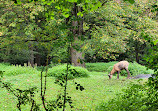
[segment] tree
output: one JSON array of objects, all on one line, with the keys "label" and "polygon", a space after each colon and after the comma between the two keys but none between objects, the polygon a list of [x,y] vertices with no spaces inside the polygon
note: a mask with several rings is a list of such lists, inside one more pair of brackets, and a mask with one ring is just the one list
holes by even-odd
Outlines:
[{"label": "tree", "polygon": [[[1,44],[1,49],[2,47],[1,54],[2,60],[5,62],[9,62],[15,64],[22,64],[29,61],[33,67],[34,62],[38,64],[36,65],[44,65],[46,61],[46,57],[50,51],[55,49],[55,47],[58,47],[59,42],[60,38],[62,41],[64,36],[65,38],[65,34],[61,27],[60,23],[61,19],[60,18],[59,20],[57,15],[56,18],[57,19],[49,20],[47,22],[45,13],[47,9],[48,11],[50,7],[44,7],[44,6],[39,4],[39,3],[34,4],[33,2],[30,3],[26,1],[22,1],[25,2],[14,6],[14,2],[10,1],[0,0],[2,1],[0,5],[1,9],[2,9],[0,13],[1,19],[0,23],[2,27],[0,27],[1,31],[1,40],[0,38]],[[61,45],[65,44],[64,43],[63,41],[60,45]]]},{"label": "tree", "polygon": [[[85,46],[86,52],[94,58],[99,57],[97,58],[102,58],[102,60],[106,61],[106,59],[111,57],[113,59],[122,59],[122,55],[126,55],[129,60],[131,61],[136,60],[139,64],[139,60],[143,58],[144,54],[149,52],[147,51],[150,47],[150,46],[146,40],[145,41],[144,36],[148,35],[152,36],[153,34],[155,35],[156,34],[156,30],[155,30],[157,26],[155,21],[148,17],[148,14],[144,14],[146,9],[141,5],[141,7],[138,7],[139,3],[132,4],[126,3],[121,3],[121,5],[114,2],[108,2],[105,7],[100,8],[94,12],[87,15],[85,22],[85,26],[88,30],[90,29],[91,36],[89,33],[89,35],[90,39]],[[153,35],[153,40],[155,37]],[[143,32],[145,31],[146,33]],[[119,57],[116,56],[118,55]]]},{"label": "tree", "polygon": [[[35,1],[34,3],[30,1],[29,2],[24,0],[20,1],[15,1],[15,3],[19,5],[14,6],[12,2],[10,7],[13,9],[14,7],[14,13],[12,9],[11,12],[18,15],[16,21],[10,23],[13,27],[14,25],[12,32],[14,36],[14,41],[18,37],[24,36],[22,41],[24,40],[27,44],[29,41],[29,45],[28,48],[30,49],[29,54],[30,52],[30,57],[29,61],[33,64],[34,63],[34,59],[40,66],[40,55],[38,51],[37,53],[39,46],[38,48],[34,46],[34,43],[39,44],[39,42],[43,42],[55,40],[61,37],[55,37],[58,32],[52,32],[52,34],[54,33],[53,39],[52,37],[48,37],[49,34],[50,36],[50,32],[44,31],[45,27],[44,23],[50,23],[48,22],[54,19],[55,21],[58,15],[59,20],[64,19],[65,19],[67,27],[63,28],[66,30],[71,30],[67,33],[69,36],[67,40],[70,40],[71,44],[71,62],[75,63],[74,64],[74,65],[83,66],[84,68],[84,64],[80,64],[85,62],[81,59],[84,59],[84,55],[82,50],[76,50],[82,48],[84,43],[82,42],[81,41],[86,39],[84,34],[85,34],[84,30],[83,29],[83,22],[85,15],[89,13],[89,12],[93,12],[99,7],[104,6],[104,4],[108,1],[104,1],[94,0],[93,1],[89,0],[84,1],[80,0],[67,0],[63,2],[62,0],[56,1],[49,1],[45,0],[41,1]],[[13,33],[15,32],[14,30],[18,31],[17,30],[16,26],[24,26],[24,27],[17,29],[21,32]],[[7,31],[2,33],[4,37],[4,35],[8,36]],[[63,26],[65,25],[65,21],[62,21]],[[4,22],[3,21],[3,25],[6,26]],[[129,0],[130,2],[134,0]],[[16,35],[21,34],[20,36]],[[21,21],[20,23],[17,21]],[[78,45],[78,47],[75,46]],[[40,7],[38,8],[35,7]],[[7,26],[6,29],[8,28]],[[38,34],[40,33],[41,35]],[[19,38],[18,39],[21,41]]]},{"label": "tree", "polygon": [[[156,29],[157,25],[156,21],[152,20],[151,17],[156,13],[150,13],[152,12],[148,11],[148,7],[150,7],[152,6],[148,4],[153,4],[151,3],[155,1],[150,1],[142,2],[136,1],[136,3],[134,5],[134,11],[129,11],[129,15],[132,15],[126,18],[125,16],[123,17],[125,21],[126,22],[124,22],[127,28],[131,30],[130,33],[129,37],[126,39],[127,41],[128,48],[127,53],[129,53],[130,54],[129,59],[131,55],[132,56],[134,57],[136,62],[144,64],[141,60],[143,60],[144,55],[148,53],[148,49],[152,48],[151,47],[149,44],[149,42],[144,39],[144,36],[152,36],[153,38],[154,39],[157,37],[152,35],[155,35],[156,34],[154,30]],[[131,10],[130,6],[126,7],[125,6],[125,10]]]},{"label": "tree", "polygon": [[[19,52],[26,52],[22,54],[22,55],[24,54],[29,55],[24,59],[28,59],[28,60],[32,65],[33,67],[34,61],[34,51],[33,44],[30,40],[34,37],[34,33],[37,28],[38,28],[36,24],[35,23],[34,18],[38,11],[42,10],[43,9],[39,6],[38,10],[35,11],[36,8],[34,5],[35,4],[30,4],[28,3],[14,6],[14,2],[1,0],[1,9],[2,7],[1,14],[1,29],[2,33],[1,38],[1,43],[2,48],[8,50],[9,55],[8,53],[7,57],[9,57],[9,59],[13,59],[8,56],[10,55],[15,56],[12,54],[16,54],[15,55],[19,53],[20,54]],[[17,56],[21,59],[21,55]],[[34,11],[32,11],[33,9]],[[25,62],[24,60],[23,62]]]}]

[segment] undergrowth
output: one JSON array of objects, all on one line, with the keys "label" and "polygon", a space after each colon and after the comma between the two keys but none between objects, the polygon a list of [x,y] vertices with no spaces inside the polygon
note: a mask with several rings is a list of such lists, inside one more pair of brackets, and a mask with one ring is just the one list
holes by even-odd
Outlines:
[{"label": "undergrowth", "polygon": [[112,99],[107,102],[104,102],[102,103],[97,107],[96,108],[97,111],[142,111],[146,109],[147,107],[144,102],[142,101],[146,99],[147,95],[147,94],[143,85],[139,83],[140,84],[134,84],[130,86],[122,92],[117,94],[115,98]]},{"label": "undergrowth", "polygon": [[111,66],[112,66],[117,63],[115,60],[114,62],[102,63],[86,63],[86,67],[88,71],[102,72],[107,72],[108,68]]}]

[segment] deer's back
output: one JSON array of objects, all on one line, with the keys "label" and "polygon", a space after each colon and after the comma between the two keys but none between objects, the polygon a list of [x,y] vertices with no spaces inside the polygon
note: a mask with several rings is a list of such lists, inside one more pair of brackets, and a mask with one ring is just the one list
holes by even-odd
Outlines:
[{"label": "deer's back", "polygon": [[129,63],[126,61],[121,61],[117,63],[114,65],[115,70],[117,71],[128,68]]}]

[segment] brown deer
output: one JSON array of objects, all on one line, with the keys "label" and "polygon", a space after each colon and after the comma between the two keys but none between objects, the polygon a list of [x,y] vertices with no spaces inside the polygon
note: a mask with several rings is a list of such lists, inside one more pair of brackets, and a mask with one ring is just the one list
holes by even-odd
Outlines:
[{"label": "brown deer", "polygon": [[108,74],[109,78],[110,79],[111,79],[113,74],[116,72],[118,73],[117,78],[118,80],[119,78],[119,74],[121,71],[121,70],[125,69],[127,71],[128,75],[127,79],[131,78],[130,77],[130,73],[128,69],[128,67],[129,63],[126,61],[121,61],[117,63],[116,63],[113,68],[109,75]]}]

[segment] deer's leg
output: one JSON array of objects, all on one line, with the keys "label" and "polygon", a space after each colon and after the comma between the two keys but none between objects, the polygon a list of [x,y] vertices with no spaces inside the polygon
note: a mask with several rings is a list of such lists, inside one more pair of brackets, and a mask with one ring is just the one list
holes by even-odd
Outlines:
[{"label": "deer's leg", "polygon": [[127,79],[131,78],[130,77],[130,73],[128,69],[129,68],[124,69],[126,70],[128,74]]},{"label": "deer's leg", "polygon": [[120,71],[117,71],[118,75],[117,73],[117,79],[119,79],[119,75]]}]

